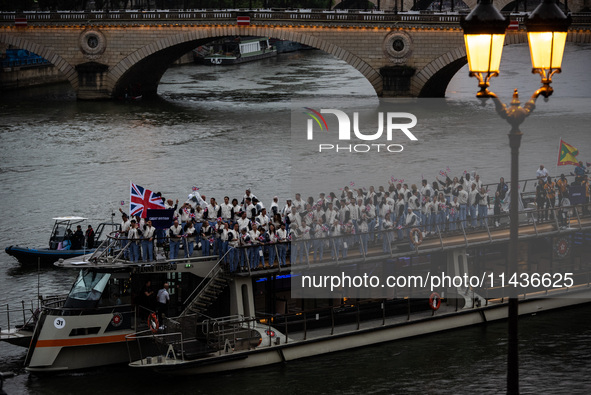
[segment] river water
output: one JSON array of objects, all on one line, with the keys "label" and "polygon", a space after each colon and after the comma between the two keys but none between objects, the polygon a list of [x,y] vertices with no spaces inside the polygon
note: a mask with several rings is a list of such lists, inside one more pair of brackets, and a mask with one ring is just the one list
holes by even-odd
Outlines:
[{"label": "river water", "polygon": [[[290,149],[290,114],[295,103],[337,103],[344,107],[376,108],[381,105],[370,84],[354,68],[320,51],[303,51],[234,67],[183,66],[171,68],[162,79],[157,100],[134,102],[78,102],[67,84],[5,93],[0,98],[0,198],[3,203],[0,247],[16,244],[44,247],[55,216],[86,215],[94,224],[108,219],[129,198],[129,181],[163,192],[165,196],[184,200],[193,186],[221,201],[224,195],[240,198],[247,186],[268,205],[276,194],[282,204],[292,193],[291,169],[295,160]],[[502,393],[505,381],[506,325],[501,323],[412,339],[276,366],[209,377],[177,379],[149,377],[120,367],[53,377],[35,377],[22,370],[26,350],[0,343],[0,370],[18,373],[4,384],[9,394],[92,393],[222,393],[280,391],[287,393]],[[501,176],[509,177],[508,125],[497,119],[491,102],[482,108],[474,97],[477,83],[463,68],[449,85],[444,112],[421,119],[419,142],[401,153],[388,157],[388,168],[380,164],[381,183],[385,185],[391,175],[417,184],[423,176],[431,180],[447,167],[459,176],[463,170],[477,170],[486,182],[494,182]],[[522,126],[521,178],[532,177],[541,162],[553,173],[573,171],[571,166],[555,167],[560,137],[580,150],[579,158],[591,162],[590,113],[591,103],[589,71],[591,45],[567,45],[563,73],[554,77],[555,95],[546,103],[540,98],[536,110]],[[520,321],[521,389],[528,393],[590,393],[591,377],[587,371],[591,341],[591,308],[585,307],[527,317]],[[75,274],[68,271],[22,269],[10,256],[0,253],[0,306],[36,298],[38,280],[43,295],[67,292]],[[523,102],[539,85],[539,77],[531,75],[527,45],[505,47],[500,77],[493,80],[492,89],[508,103],[514,86],[521,92]],[[356,173],[342,176],[359,186],[367,186],[376,167],[369,161]],[[343,185],[315,170],[310,185],[336,191]]]}]

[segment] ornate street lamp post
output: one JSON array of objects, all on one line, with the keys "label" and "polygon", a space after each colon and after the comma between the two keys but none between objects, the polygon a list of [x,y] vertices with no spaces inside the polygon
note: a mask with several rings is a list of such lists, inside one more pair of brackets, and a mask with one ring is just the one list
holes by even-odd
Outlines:
[{"label": "ornate street lamp post", "polygon": [[[531,72],[541,74],[542,85],[524,106],[520,106],[517,89],[514,91],[513,98],[509,106],[504,105],[493,92],[489,91],[490,79],[498,75],[506,28],[509,23],[492,4],[492,0],[481,0],[477,6],[461,23],[464,33],[470,75],[478,79],[480,91],[476,94],[480,99],[493,98],[497,113],[511,125],[509,136],[511,152],[510,226],[509,261],[508,276],[517,272],[518,220],[518,208],[519,150],[522,134],[518,127],[534,109],[536,99],[541,95],[547,100],[554,90],[549,86],[553,75],[560,72],[567,32],[571,22],[570,14],[567,18],[558,7],[554,0],[543,0],[525,21],[533,68]],[[507,373],[507,394],[519,394],[518,341],[518,290],[511,286],[509,295],[508,312],[508,350]]]}]

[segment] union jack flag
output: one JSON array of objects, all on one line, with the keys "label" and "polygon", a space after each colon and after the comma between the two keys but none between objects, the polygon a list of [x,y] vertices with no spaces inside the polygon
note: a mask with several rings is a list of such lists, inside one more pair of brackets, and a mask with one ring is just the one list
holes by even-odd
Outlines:
[{"label": "union jack flag", "polygon": [[147,209],[165,209],[162,199],[153,192],[131,182],[130,189],[130,216],[134,216],[138,215],[142,218],[147,218]]}]

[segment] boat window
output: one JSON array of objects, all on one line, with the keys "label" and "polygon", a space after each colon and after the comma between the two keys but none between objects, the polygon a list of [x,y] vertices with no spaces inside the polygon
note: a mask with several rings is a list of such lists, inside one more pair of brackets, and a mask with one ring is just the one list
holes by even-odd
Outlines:
[{"label": "boat window", "polygon": [[58,248],[58,244],[64,240],[66,229],[66,227],[56,223],[52,236],[50,238],[50,249],[54,250]]},{"label": "boat window", "polygon": [[104,289],[108,282],[111,275],[110,273],[97,273],[99,272],[81,270],[68,296],[68,299],[73,299],[85,301],[97,301],[99,300]]}]

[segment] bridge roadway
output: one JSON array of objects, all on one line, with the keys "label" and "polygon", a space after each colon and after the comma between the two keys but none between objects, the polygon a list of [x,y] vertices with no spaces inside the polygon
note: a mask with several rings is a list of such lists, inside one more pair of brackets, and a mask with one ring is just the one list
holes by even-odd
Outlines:
[{"label": "bridge roadway", "polygon": [[[381,11],[357,12],[290,10],[286,11],[258,10],[247,11],[213,10],[165,11],[62,12],[0,13],[0,42],[33,52],[48,60],[64,74],[76,92],[79,99],[107,99],[121,96],[127,88],[140,86],[143,95],[156,94],[159,81],[166,70],[176,59],[195,48],[219,37],[234,36],[265,36],[298,42],[327,52],[351,65],[367,78],[379,96],[443,97],[449,81],[467,61],[459,14],[390,13]],[[591,14],[573,14],[573,21],[567,41],[573,43],[591,43]],[[507,33],[506,44],[527,43],[526,33],[522,28]],[[250,24],[245,26],[236,24],[238,15],[250,15]],[[509,17],[522,23],[524,14],[514,14]]]}]

